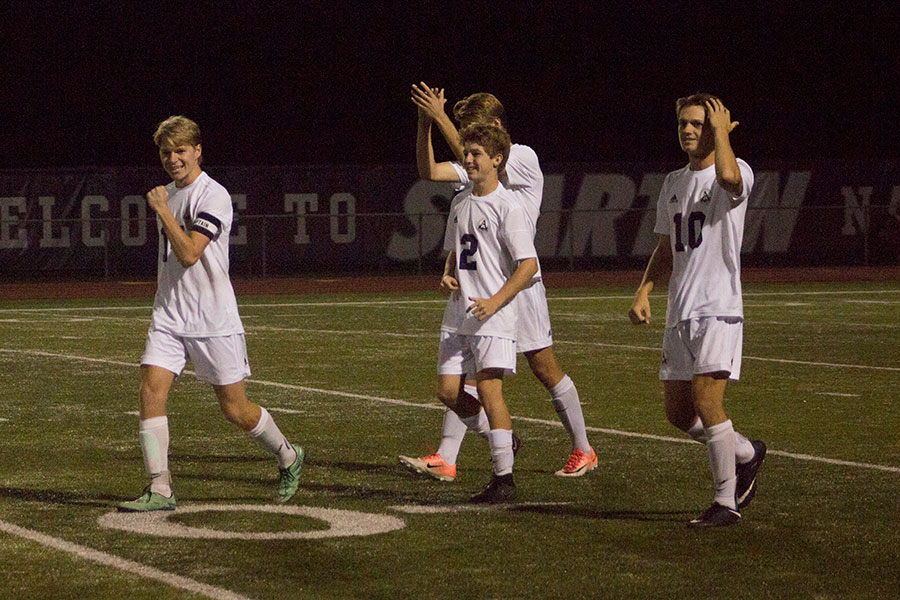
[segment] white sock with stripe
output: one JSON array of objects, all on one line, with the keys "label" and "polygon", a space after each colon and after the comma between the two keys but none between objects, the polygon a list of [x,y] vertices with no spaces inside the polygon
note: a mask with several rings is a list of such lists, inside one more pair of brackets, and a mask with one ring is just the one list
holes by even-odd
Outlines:
[{"label": "white sock with stripe", "polygon": [[139,426],[139,437],[146,470],[151,478],[150,490],[167,497],[172,496],[171,483],[171,478],[168,470],[167,457],[169,441],[169,433],[167,417],[162,416],[141,420]]},{"label": "white sock with stripe", "polygon": [[589,454],[591,447],[587,439],[586,428],[579,396],[574,383],[568,375],[564,375],[562,379],[550,390],[554,407],[559,418],[571,438],[573,447]]},{"label": "white sock with stripe", "polygon": [[254,440],[270,453],[276,456],[280,468],[284,468],[289,466],[297,459],[297,452],[280,431],[274,420],[265,408],[261,408],[261,414],[260,419],[255,427],[248,432],[250,436]]},{"label": "white sock with stripe", "polygon": [[[735,443],[735,455],[736,463],[743,464],[751,460],[755,454],[755,450],[751,442],[739,432],[734,431]],[[699,417],[697,417],[691,427],[687,430],[687,434],[693,439],[701,443],[706,444],[707,440],[707,435],[705,430]]]},{"label": "white sock with stripe", "polygon": [[448,465],[452,465],[456,464],[457,458],[463,439],[468,428],[466,424],[453,410],[446,408],[444,414],[441,436],[441,442],[437,451]]},{"label": "white sock with stripe", "polygon": [[735,497],[736,489],[735,448],[735,437],[732,423],[729,419],[724,422],[705,429],[708,438],[707,447],[711,469],[716,486],[716,492],[715,501],[724,506],[735,509],[737,508]]},{"label": "white sock with stripe", "polygon": [[512,473],[513,469],[514,456],[512,450],[512,431],[508,430],[494,429],[489,431],[489,439],[491,455],[493,463],[493,471],[494,475],[503,475]]}]

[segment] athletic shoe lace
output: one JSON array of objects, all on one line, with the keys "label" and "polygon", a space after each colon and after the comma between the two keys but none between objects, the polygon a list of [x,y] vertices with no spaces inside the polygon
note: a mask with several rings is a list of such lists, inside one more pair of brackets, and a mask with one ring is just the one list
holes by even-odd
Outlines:
[{"label": "athletic shoe lace", "polygon": [[570,470],[576,468],[583,459],[585,453],[579,449],[575,449],[570,455],[565,467],[565,468]]}]

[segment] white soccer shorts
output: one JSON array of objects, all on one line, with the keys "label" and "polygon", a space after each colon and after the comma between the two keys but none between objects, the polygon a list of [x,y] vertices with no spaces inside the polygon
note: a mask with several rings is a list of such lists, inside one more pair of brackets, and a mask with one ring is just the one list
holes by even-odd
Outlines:
[{"label": "white soccer shorts", "polygon": [[196,379],[216,385],[227,385],[241,381],[251,375],[244,334],[199,338],[177,336],[167,332],[151,329],[148,333],[144,351],[141,360],[141,364],[161,367],[179,375],[184,368],[188,359],[193,363]]},{"label": "white soccer shorts", "polygon": [[738,381],[740,374],[742,351],[743,320],[739,317],[703,317],[680,322],[674,327],[666,329],[663,340],[663,351],[659,374],[660,380],[675,380],[690,381],[694,375],[717,372],[729,372],[729,380]]},{"label": "white soccer shorts", "polygon": [[553,345],[549,311],[545,287],[542,281],[538,280],[518,293],[514,301],[517,303],[517,342],[518,352],[523,353],[542,349]]},{"label": "white soccer shorts", "polygon": [[516,370],[516,341],[511,339],[489,336],[481,336],[463,335],[442,331],[439,347],[438,370],[438,375],[466,375],[472,377],[477,373],[485,369],[502,369],[506,372],[514,374]]}]

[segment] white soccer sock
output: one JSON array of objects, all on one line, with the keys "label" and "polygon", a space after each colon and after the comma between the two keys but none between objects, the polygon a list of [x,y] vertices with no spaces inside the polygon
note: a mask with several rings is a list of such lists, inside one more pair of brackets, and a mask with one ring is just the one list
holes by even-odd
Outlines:
[{"label": "white soccer sock", "polygon": [[289,466],[297,459],[297,452],[280,431],[274,420],[265,408],[261,408],[261,414],[260,419],[256,426],[248,432],[251,438],[255,440],[270,453],[275,455],[277,459],[279,467],[284,468]]},{"label": "white soccer sock", "polygon": [[705,429],[708,437],[707,446],[711,469],[716,485],[716,492],[715,501],[724,506],[737,509],[735,497],[736,489],[735,449],[735,437],[732,423],[729,419],[724,422]]},{"label": "white soccer sock", "polygon": [[[751,460],[755,454],[755,450],[751,442],[739,432],[734,431],[735,443],[735,455],[736,463],[741,464],[745,463]],[[694,440],[704,444],[707,442],[707,435],[699,417],[698,416],[692,426],[688,429],[687,434]]]},{"label": "white soccer sock", "polygon": [[752,460],[755,454],[755,449],[750,441],[744,436],[735,430],[735,450],[736,462],[739,464],[743,464]]},{"label": "white soccer sock", "polygon": [[514,456],[512,449],[512,430],[492,429],[489,433],[489,439],[491,455],[493,463],[493,471],[494,475],[503,475],[512,473],[513,469]]},{"label": "white soccer sock", "polygon": [[156,492],[168,497],[172,495],[170,474],[168,470],[167,457],[169,441],[169,434],[167,416],[162,416],[141,420],[139,426],[139,435],[145,467],[151,478],[151,492]]},{"label": "white soccer sock", "polygon": [[562,379],[550,390],[554,407],[560,420],[571,438],[573,447],[589,453],[591,449],[586,433],[586,428],[579,396],[574,383],[568,375],[564,375]]},{"label": "white soccer sock", "polygon": [[442,427],[441,442],[437,452],[444,459],[447,464],[452,465],[456,464],[457,458],[462,441],[468,428],[466,424],[453,410],[446,407]]},{"label": "white soccer sock", "polygon": [[481,409],[478,414],[462,419],[462,422],[465,423],[468,428],[474,431],[486,439],[489,439],[490,425],[485,411]]},{"label": "white soccer sock", "polygon": [[693,440],[701,443],[706,444],[708,440],[707,435],[700,418],[696,417],[694,422],[686,432]]}]

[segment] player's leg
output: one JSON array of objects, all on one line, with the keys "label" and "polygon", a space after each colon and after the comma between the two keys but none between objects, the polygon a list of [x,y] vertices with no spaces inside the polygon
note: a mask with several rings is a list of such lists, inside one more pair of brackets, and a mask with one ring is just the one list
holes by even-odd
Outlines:
[{"label": "player's leg", "polygon": [[596,468],[598,461],[596,454],[588,440],[582,408],[577,388],[571,378],[562,371],[551,345],[537,350],[525,351],[525,355],[532,372],[550,393],[555,412],[569,435],[572,444],[569,457],[562,469],[555,472],[556,476],[571,477],[581,476]]},{"label": "player's leg", "polygon": [[266,409],[250,401],[246,395],[245,381],[240,381],[223,385],[212,385],[222,412],[226,419],[244,431],[266,451],[276,458],[279,471],[279,479],[275,500],[280,503],[288,502],[296,493],[299,487],[299,482],[306,451],[301,447],[295,448],[282,433],[274,419]]},{"label": "player's leg", "polygon": [[477,391],[490,425],[489,441],[493,466],[493,475],[491,480],[482,491],[471,498],[470,502],[508,502],[515,499],[515,487],[513,479],[513,466],[514,460],[512,422],[511,417],[503,396],[503,377],[506,372],[515,373],[516,355],[515,343],[509,339],[486,336],[475,336],[470,339],[475,362]]},{"label": "player's leg", "polygon": [[541,281],[537,281],[517,295],[516,300],[518,310],[517,327],[517,350],[524,354],[532,372],[550,394],[554,408],[571,441],[570,454],[563,468],[557,471],[555,475],[571,477],[583,475],[597,466],[596,454],[588,441],[582,408],[577,388],[571,378],[563,372],[554,353],[551,324],[545,289]]},{"label": "player's leg", "polygon": [[282,433],[270,413],[247,398],[244,380],[251,375],[244,334],[226,336],[186,339],[185,344],[196,371],[197,378],[211,384],[224,417],[244,431],[264,449],[276,458],[279,471],[279,480],[276,501],[287,502],[297,491],[305,453],[302,447],[295,448]]},{"label": "player's leg", "polygon": [[172,480],[168,465],[169,430],[166,409],[168,394],[176,375],[182,371],[186,361],[185,350],[181,341],[177,337],[154,330],[148,333],[141,361],[140,375],[141,381],[139,393],[139,439],[146,471],[150,477],[150,483],[141,496],[134,500],[118,504],[119,511],[142,512],[160,510],[175,510],[176,502],[171,486]]},{"label": "player's leg", "polygon": [[474,503],[488,503],[509,502],[515,499],[515,487],[513,477],[513,466],[514,462],[512,420],[502,395],[502,383],[503,371],[499,369],[485,369],[478,373],[477,387],[480,400],[485,408],[491,428],[489,438],[493,472],[491,481],[477,494],[471,497],[470,501]]}]

